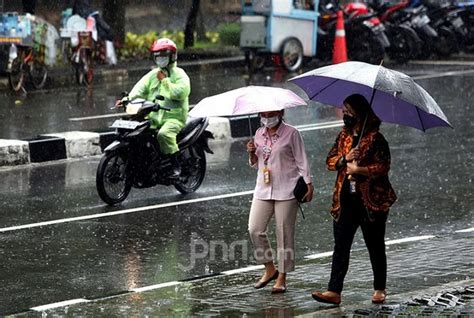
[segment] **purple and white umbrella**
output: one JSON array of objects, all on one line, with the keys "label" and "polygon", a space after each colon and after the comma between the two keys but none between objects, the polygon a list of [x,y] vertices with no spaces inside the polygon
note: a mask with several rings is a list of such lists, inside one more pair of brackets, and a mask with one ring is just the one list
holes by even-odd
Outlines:
[{"label": "purple and white umbrella", "polygon": [[388,69],[380,65],[376,65],[360,62],[346,62],[316,69],[290,79],[291,82],[302,88],[311,100],[342,108],[344,99],[353,94],[361,94],[370,102],[374,112],[382,121],[414,127],[423,131],[430,128],[439,126],[452,127],[445,115],[434,99],[419,85],[409,76],[400,72]]}]

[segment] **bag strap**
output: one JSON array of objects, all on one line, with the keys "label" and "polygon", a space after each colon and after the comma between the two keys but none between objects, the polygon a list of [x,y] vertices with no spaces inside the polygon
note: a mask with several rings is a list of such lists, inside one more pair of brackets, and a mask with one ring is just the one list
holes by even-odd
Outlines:
[{"label": "bag strap", "polygon": [[301,213],[304,220],[305,218],[302,206],[301,207],[301,203],[298,202],[298,206],[301,212]]}]

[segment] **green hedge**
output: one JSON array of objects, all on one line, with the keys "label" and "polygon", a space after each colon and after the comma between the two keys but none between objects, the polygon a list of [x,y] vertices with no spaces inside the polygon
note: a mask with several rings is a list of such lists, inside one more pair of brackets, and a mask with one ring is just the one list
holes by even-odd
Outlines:
[{"label": "green hedge", "polygon": [[218,27],[218,32],[220,39],[221,44],[225,45],[238,46],[240,45],[240,24],[236,23],[231,23],[227,24],[223,24]]},{"label": "green hedge", "polygon": [[[154,40],[164,37],[169,38],[175,42],[179,48],[183,48],[184,42],[184,32],[180,31],[178,32],[166,31],[166,30],[159,33],[152,31],[142,34],[136,34],[128,32],[126,34],[123,48],[120,49],[119,56],[124,59],[133,58],[149,58],[149,50]],[[228,24],[219,25],[217,32],[206,32],[206,39],[203,43],[195,41],[195,47],[201,47],[206,48],[224,46],[239,46],[240,38],[240,25],[237,23],[232,23]]]}]

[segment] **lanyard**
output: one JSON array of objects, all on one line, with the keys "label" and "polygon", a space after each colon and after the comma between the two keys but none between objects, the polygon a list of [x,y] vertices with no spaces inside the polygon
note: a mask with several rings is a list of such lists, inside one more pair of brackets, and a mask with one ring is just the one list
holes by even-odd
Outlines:
[{"label": "lanyard", "polygon": [[[270,138],[268,138],[268,133],[267,131],[267,136],[265,137],[263,149],[264,165],[267,166],[272,150],[274,144],[277,141],[278,137],[276,134],[274,135]],[[270,144],[269,146],[267,145],[268,141],[269,140],[270,140]]]}]

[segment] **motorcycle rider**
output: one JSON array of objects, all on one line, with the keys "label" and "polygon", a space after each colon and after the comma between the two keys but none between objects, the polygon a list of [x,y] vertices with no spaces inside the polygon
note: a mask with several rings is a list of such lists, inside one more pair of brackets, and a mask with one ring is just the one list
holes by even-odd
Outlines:
[{"label": "motorcycle rider", "polygon": [[[156,97],[159,95],[164,96],[164,100],[159,102],[160,105],[170,109],[170,111],[161,109],[157,112],[152,112],[147,116],[152,122],[151,129],[158,129],[157,138],[161,152],[165,155],[169,156],[172,167],[171,179],[179,177],[181,170],[178,158],[178,148],[176,137],[186,123],[189,107],[189,103],[188,98],[191,90],[189,77],[182,68],[177,67],[177,46],[171,39],[163,38],[154,41],[150,49],[153,59],[157,66],[138,81],[131,91],[128,97],[131,100],[139,98],[154,102]],[[121,101],[118,101],[117,106],[120,106]]]}]

